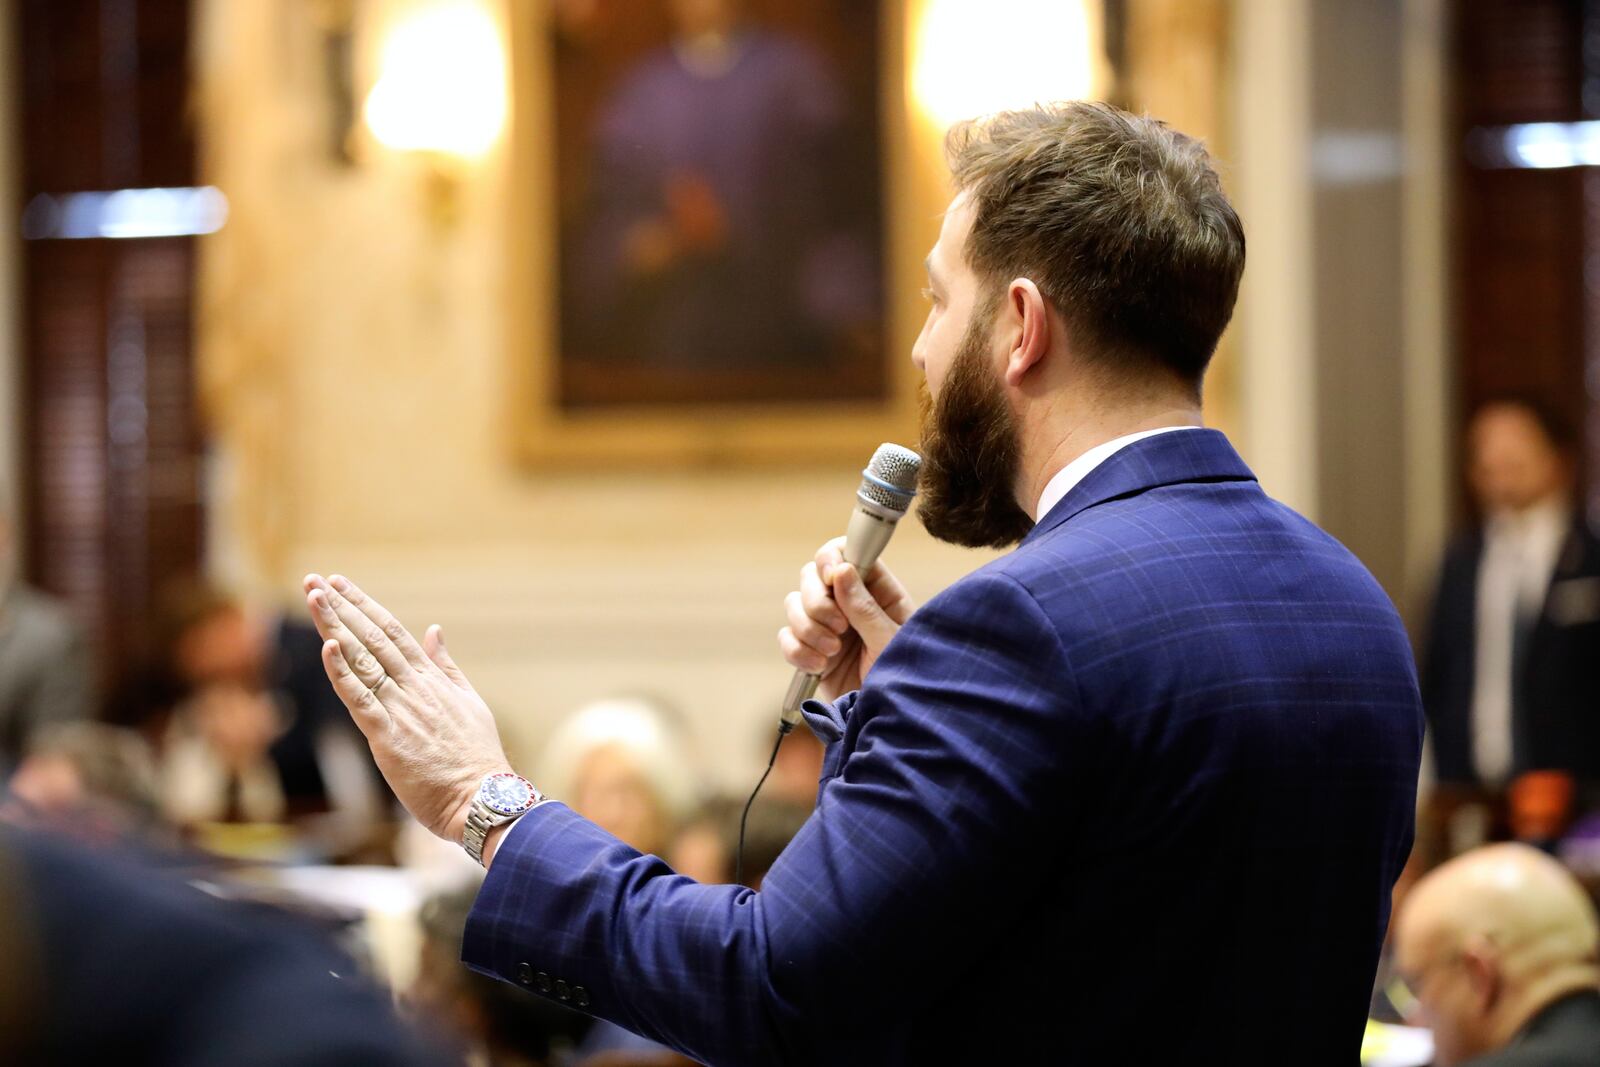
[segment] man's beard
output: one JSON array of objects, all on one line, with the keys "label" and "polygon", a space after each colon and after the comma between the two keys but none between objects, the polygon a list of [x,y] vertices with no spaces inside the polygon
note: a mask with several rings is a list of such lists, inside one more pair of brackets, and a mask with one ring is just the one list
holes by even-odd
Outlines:
[{"label": "man's beard", "polygon": [[927,531],[941,541],[969,547],[1007,548],[1021,540],[1035,524],[1014,498],[1020,459],[1020,434],[997,375],[987,359],[988,337],[997,306],[976,313],[959,345],[935,403],[924,385],[921,394],[921,450],[923,461],[919,478],[919,518]]}]

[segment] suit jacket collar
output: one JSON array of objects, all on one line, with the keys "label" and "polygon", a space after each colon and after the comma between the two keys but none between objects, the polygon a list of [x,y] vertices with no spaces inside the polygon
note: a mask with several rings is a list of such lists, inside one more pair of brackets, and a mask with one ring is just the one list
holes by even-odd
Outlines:
[{"label": "suit jacket collar", "polygon": [[1194,482],[1255,481],[1254,475],[1221,432],[1210,428],[1155,435],[1125,446],[1094,469],[1043,517],[1023,540],[1023,545],[1092,506],[1161,486]]},{"label": "suit jacket collar", "polygon": [[[1600,572],[1600,541],[1580,510],[1574,513],[1556,560],[1551,577],[1552,584],[1565,579]],[[1451,551],[1464,561],[1464,581],[1474,583],[1481,567],[1486,544],[1485,525],[1480,520],[1458,536]]]}]

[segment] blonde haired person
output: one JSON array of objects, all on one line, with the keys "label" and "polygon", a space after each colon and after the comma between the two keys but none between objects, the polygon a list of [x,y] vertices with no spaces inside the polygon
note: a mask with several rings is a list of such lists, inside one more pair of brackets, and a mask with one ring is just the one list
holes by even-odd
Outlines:
[{"label": "blonde haired person", "polygon": [[677,713],[661,701],[644,697],[616,697],[585,704],[566,718],[547,739],[535,768],[538,781],[549,784],[550,795],[567,798],[571,807],[641,852],[663,855],[679,825],[695,810],[698,802],[698,774]]}]

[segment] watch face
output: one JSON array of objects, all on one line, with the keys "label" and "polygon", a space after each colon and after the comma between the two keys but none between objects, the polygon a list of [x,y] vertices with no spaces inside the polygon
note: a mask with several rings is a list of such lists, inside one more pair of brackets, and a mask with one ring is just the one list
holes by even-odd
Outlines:
[{"label": "watch face", "polygon": [[479,799],[492,810],[503,815],[519,814],[532,806],[536,797],[535,791],[526,779],[512,773],[502,773],[488,777],[480,787]]}]

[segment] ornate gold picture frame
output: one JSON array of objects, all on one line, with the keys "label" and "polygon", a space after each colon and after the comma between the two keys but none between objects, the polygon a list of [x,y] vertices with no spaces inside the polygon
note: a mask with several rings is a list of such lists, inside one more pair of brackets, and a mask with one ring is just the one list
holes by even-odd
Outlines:
[{"label": "ornate gold picture frame", "polygon": [[[856,91],[841,94],[836,113],[861,109],[863,63],[870,60],[874,114],[853,126],[874,131],[875,172],[846,208],[847,224],[829,233],[828,203],[808,202],[821,234],[769,226],[758,243],[783,245],[765,262],[747,261],[743,273],[800,278],[808,308],[839,328],[807,334],[781,300],[741,320],[740,311],[760,286],[741,294],[734,271],[640,295],[593,265],[626,242],[615,233],[601,233],[617,210],[596,202],[604,185],[617,185],[616,160],[606,156],[608,136],[625,156],[661,121],[648,103],[675,88],[663,69],[671,45],[665,0],[626,0],[628,39],[616,43],[605,27],[564,24],[566,5],[554,1],[507,5],[513,91],[509,167],[513,233],[506,294],[514,445],[521,459],[540,468],[819,464],[862,459],[880,442],[914,435],[918,374],[908,356],[921,319],[921,257],[935,236],[944,194],[936,150],[917,151],[904,85],[904,4],[889,0],[870,8],[875,56],[843,52],[859,68],[839,77]],[[795,89],[767,84],[851,28],[840,14],[868,8],[851,0],[812,0],[806,5],[746,3],[764,44],[767,73],[744,82],[737,95],[794,94]],[[688,242],[714,242],[719,228],[762,215],[762,205],[709,210],[691,166],[659,165],[653,176]],[[791,132],[747,110],[722,124],[746,121],[739,145]],[[846,200],[852,173],[795,174],[795,186],[828,181],[823,200]],[[631,253],[645,262],[665,258],[647,226],[636,229]],[[608,317],[642,313],[643,325],[616,331]],[[704,290],[720,283],[730,305],[718,312]],[[870,218],[876,233],[850,235],[848,223]],[[720,325],[723,334],[700,350],[692,342]],[[804,24],[807,8],[823,24],[808,37]],[[681,140],[705,139],[719,131],[687,129]],[[654,353],[638,353],[641,340],[663,339]],[[602,49],[599,60],[572,54],[583,47]],[[593,17],[606,3],[574,6]],[[779,162],[795,173],[802,168],[790,157]],[[749,352],[769,335],[768,350]]]}]

